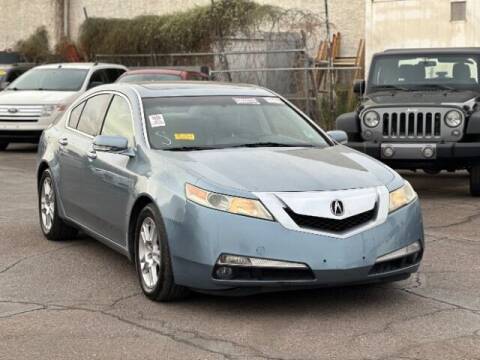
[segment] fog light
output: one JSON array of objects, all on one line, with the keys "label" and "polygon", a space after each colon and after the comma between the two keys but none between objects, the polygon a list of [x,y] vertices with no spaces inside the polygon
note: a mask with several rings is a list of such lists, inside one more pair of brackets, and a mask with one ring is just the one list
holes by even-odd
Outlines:
[{"label": "fog light", "polygon": [[432,158],[434,156],[435,152],[435,150],[431,147],[426,147],[423,149],[423,153],[424,157],[428,158]]},{"label": "fog light", "polygon": [[367,139],[371,138],[373,134],[372,131],[368,130],[364,131],[364,138]]},{"label": "fog light", "polygon": [[452,135],[456,137],[460,136],[460,131],[458,130],[453,130],[452,133]]},{"label": "fog light", "polygon": [[222,254],[217,261],[217,265],[223,267],[245,267],[268,268],[287,268],[304,269],[308,269],[307,264],[286,261],[274,260],[252,257],[241,256],[235,255]]},{"label": "fog light", "polygon": [[383,153],[385,157],[392,157],[394,154],[394,149],[391,147],[386,147],[383,149]]},{"label": "fog light", "polygon": [[224,266],[220,266],[222,267],[218,267],[215,272],[218,279],[231,279],[233,275],[233,272],[232,268]]},{"label": "fog light", "polygon": [[420,251],[422,249],[421,245],[419,241],[417,241],[405,247],[392,252],[382,256],[376,259],[376,263],[383,262],[395,259],[413,254]]}]

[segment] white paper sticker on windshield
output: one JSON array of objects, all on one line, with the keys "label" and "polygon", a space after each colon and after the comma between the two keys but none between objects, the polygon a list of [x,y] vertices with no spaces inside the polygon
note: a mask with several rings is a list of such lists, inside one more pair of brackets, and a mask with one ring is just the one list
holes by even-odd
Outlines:
[{"label": "white paper sticker on windshield", "polygon": [[256,98],[252,98],[243,97],[239,98],[233,98],[236,104],[249,104],[258,105],[260,104]]},{"label": "white paper sticker on windshield", "polygon": [[265,97],[264,99],[267,103],[274,104],[283,104],[282,100],[280,98],[274,97]]},{"label": "white paper sticker on windshield", "polygon": [[165,120],[162,114],[152,114],[154,115],[150,115],[149,118],[150,124],[152,128],[165,126]]}]

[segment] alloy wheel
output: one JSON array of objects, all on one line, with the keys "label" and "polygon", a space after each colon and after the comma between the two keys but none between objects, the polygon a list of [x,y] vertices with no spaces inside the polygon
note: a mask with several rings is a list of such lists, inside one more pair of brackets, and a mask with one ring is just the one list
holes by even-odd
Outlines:
[{"label": "alloy wheel", "polygon": [[51,230],[53,223],[55,212],[55,196],[51,179],[50,177],[46,177],[42,183],[41,196],[41,213],[42,225],[44,229],[47,233]]},{"label": "alloy wheel", "polygon": [[155,288],[159,280],[161,260],[161,252],[160,248],[157,228],[154,220],[150,217],[146,217],[143,221],[139,231],[138,244],[138,254],[142,279],[144,284],[147,289],[151,289]]}]

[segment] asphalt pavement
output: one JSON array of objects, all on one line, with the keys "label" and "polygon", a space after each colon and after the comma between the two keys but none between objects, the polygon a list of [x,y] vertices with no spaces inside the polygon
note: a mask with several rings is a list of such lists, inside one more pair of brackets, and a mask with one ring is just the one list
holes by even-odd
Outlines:
[{"label": "asphalt pavement", "polygon": [[65,242],[49,242],[43,236],[38,223],[35,175],[35,147],[15,146],[4,152],[0,152],[0,359],[273,359],[396,359],[467,360],[480,359],[480,199],[468,196],[468,173],[429,175],[421,173],[404,173],[420,195],[424,217],[427,247],[420,272],[408,280],[392,284],[333,288],[310,291],[276,293],[237,298],[196,295],[182,302],[163,304],[150,301],[141,294],[133,266],[126,258],[94,240],[85,236]]}]

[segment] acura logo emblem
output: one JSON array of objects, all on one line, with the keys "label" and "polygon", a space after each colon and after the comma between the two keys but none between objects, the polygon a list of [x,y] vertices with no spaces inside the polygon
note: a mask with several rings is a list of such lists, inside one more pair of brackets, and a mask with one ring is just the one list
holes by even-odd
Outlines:
[{"label": "acura logo emblem", "polygon": [[10,113],[17,113],[18,111],[18,109],[16,108],[9,108],[8,111]]},{"label": "acura logo emblem", "polygon": [[342,216],[344,213],[344,207],[343,203],[339,200],[335,200],[331,203],[330,207],[332,214],[336,216]]}]

